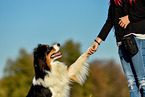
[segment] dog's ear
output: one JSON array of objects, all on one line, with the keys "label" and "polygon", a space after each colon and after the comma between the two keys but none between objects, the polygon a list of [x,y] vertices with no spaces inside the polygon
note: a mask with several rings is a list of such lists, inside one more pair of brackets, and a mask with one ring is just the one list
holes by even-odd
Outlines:
[{"label": "dog's ear", "polygon": [[42,45],[43,44],[38,44],[38,47],[41,47]]},{"label": "dog's ear", "polygon": [[[35,60],[34,58],[34,67],[36,76],[36,80],[38,78],[43,78],[46,73],[45,71],[46,69],[46,65],[45,61],[44,61],[41,59],[37,59]],[[48,68],[47,67],[47,69],[48,69]]]},{"label": "dog's ear", "polygon": [[35,48],[33,53],[34,57],[34,59],[39,59],[39,58],[43,60],[45,60],[45,56],[47,55],[45,55],[47,50],[46,45],[38,44],[38,47]]},{"label": "dog's ear", "polygon": [[34,57],[36,57],[38,53],[38,48],[39,48],[43,45],[39,44],[38,44],[36,48],[35,47],[33,53]]}]

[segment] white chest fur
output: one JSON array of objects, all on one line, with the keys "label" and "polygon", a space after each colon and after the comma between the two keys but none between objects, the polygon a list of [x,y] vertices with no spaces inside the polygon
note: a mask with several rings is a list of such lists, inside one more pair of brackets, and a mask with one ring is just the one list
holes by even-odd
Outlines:
[{"label": "white chest fur", "polygon": [[51,72],[48,72],[48,76],[45,77],[44,80],[46,86],[49,87],[49,88],[51,91],[53,95],[51,96],[54,97],[67,97],[69,96],[69,92],[70,88],[69,87],[69,79],[67,70],[67,66],[64,64],[60,62],[56,61],[51,63],[52,68]]}]

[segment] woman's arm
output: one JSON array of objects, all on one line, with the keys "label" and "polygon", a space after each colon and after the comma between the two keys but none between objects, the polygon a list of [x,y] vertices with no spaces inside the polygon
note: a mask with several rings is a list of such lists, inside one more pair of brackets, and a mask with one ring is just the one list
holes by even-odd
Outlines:
[{"label": "woman's arm", "polygon": [[93,55],[91,54],[95,53],[98,48],[98,47],[102,41],[106,41],[105,40],[113,26],[113,21],[112,17],[113,19],[112,14],[112,7],[114,7],[110,4],[108,12],[108,17],[105,24],[104,25],[101,30],[98,36],[93,43],[92,42],[91,48],[88,54],[88,56]]},{"label": "woman's arm", "polygon": [[110,4],[108,12],[108,16],[106,21],[101,30],[98,36],[100,38],[104,41],[105,41],[105,40],[113,26],[113,6],[114,5]]}]

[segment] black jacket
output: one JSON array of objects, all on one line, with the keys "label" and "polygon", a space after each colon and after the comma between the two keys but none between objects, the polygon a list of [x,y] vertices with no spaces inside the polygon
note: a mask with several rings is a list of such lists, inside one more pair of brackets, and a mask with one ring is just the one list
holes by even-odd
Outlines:
[{"label": "black jacket", "polygon": [[[104,25],[100,32],[98,36],[100,38],[104,41],[105,41],[105,40],[113,26],[114,26],[116,39],[117,41],[118,42],[122,40],[123,36],[129,33],[133,33],[132,32],[136,33],[145,34],[145,0],[136,0],[135,4],[132,5],[134,6],[130,6],[130,3],[129,5],[128,0],[122,0],[123,3],[122,6],[119,6],[114,3],[114,0],[111,0],[111,3],[109,7],[108,13],[108,17],[105,24]],[[127,27],[125,30],[121,27],[120,26],[118,23],[119,22],[119,18],[125,16],[125,15],[129,15],[129,19],[131,22]]]}]

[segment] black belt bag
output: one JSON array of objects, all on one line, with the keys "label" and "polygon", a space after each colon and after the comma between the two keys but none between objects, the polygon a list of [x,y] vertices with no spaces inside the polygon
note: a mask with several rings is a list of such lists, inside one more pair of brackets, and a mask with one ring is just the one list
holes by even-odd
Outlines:
[{"label": "black belt bag", "polygon": [[124,37],[122,42],[125,49],[133,56],[136,54],[137,54],[138,50],[138,48],[135,38],[134,40],[134,35],[131,35]]}]

